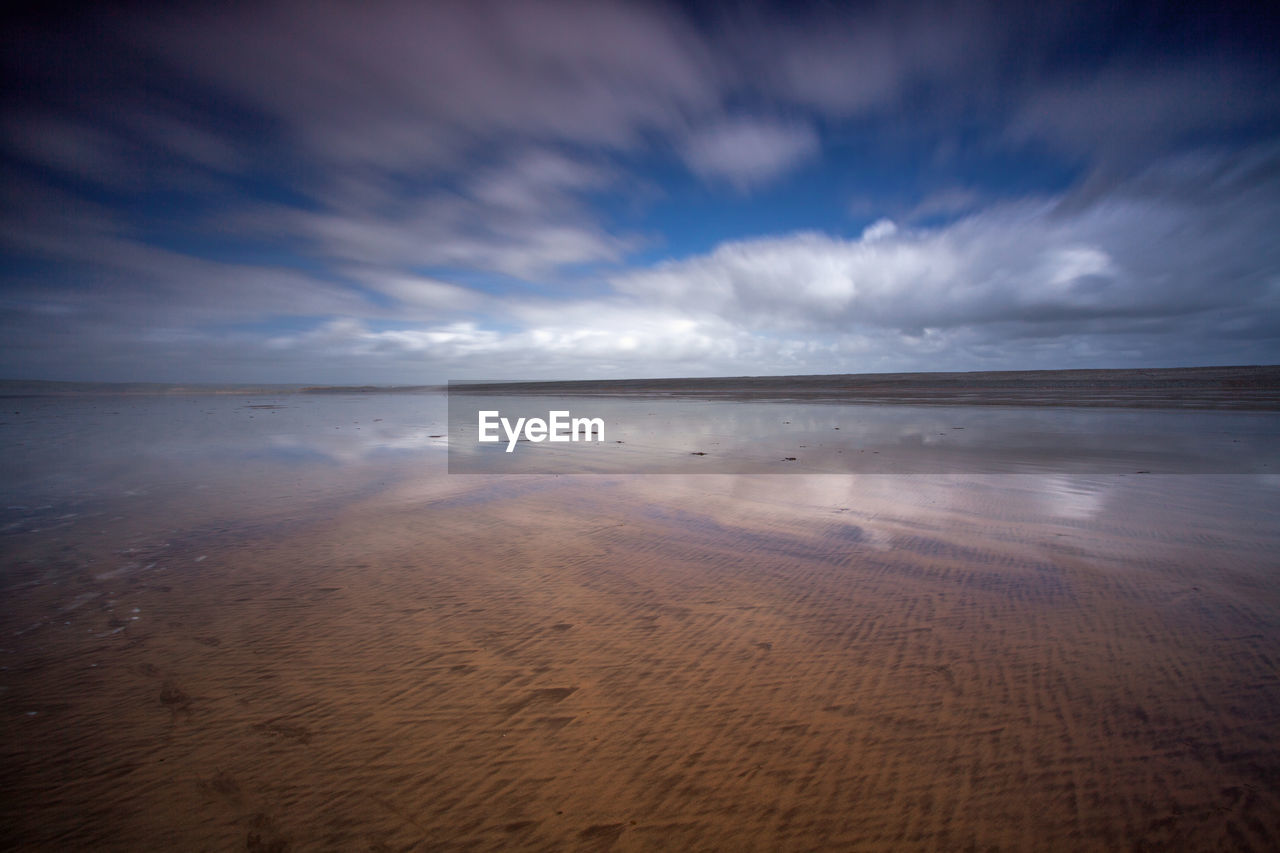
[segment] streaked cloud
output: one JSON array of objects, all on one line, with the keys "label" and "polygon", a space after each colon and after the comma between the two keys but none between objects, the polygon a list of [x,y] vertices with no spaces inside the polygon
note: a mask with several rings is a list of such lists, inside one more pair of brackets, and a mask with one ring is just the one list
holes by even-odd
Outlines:
[{"label": "streaked cloud", "polygon": [[695,11],[651,2],[391,2],[371,6],[282,0],[231,7],[93,7],[64,17],[38,11],[6,28],[0,66],[8,79],[0,128],[0,247],[7,264],[0,282],[0,370],[17,377],[427,382],[454,376],[759,373],[1280,360],[1280,259],[1272,236],[1280,227],[1280,66],[1266,22],[1247,15],[1206,17],[1169,7],[1052,3],[1025,12],[998,4],[925,2],[879,7],[741,5]]},{"label": "streaked cloud", "polygon": [[746,189],[775,180],[806,161],[816,157],[821,147],[817,134],[807,125],[791,122],[743,120],[730,120],[694,133],[684,145],[684,159],[693,172],[705,178],[726,181],[739,189]]}]

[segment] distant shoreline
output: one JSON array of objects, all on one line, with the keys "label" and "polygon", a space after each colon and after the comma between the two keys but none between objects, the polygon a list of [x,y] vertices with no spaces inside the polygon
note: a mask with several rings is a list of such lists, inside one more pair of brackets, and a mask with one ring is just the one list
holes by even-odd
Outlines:
[{"label": "distant shoreline", "polygon": [[443,392],[492,395],[675,398],[683,399],[951,405],[989,405],[1228,409],[1262,411],[1280,410],[1280,365],[1141,369],[1093,369],[927,373],[902,373],[654,379],[462,382],[439,385],[388,386],[294,385],[189,385],[150,383],[97,383],[26,381],[0,381],[0,397],[111,395],[289,394],[363,394]]},{"label": "distant shoreline", "polygon": [[1110,369],[818,375],[807,376],[573,381],[506,383],[451,383],[449,392],[466,394],[643,397],[731,400],[938,405],[1090,406],[1154,408],[1198,408],[1252,410],[1280,410],[1280,366],[1139,369]]},{"label": "distant shoreline", "polygon": [[91,396],[95,395],[138,396],[261,395],[302,394],[402,393],[443,392],[448,388],[443,385],[379,386],[374,385],[342,386],[287,384],[213,384],[74,382],[31,380],[0,380],[0,398],[13,398],[51,396]]}]

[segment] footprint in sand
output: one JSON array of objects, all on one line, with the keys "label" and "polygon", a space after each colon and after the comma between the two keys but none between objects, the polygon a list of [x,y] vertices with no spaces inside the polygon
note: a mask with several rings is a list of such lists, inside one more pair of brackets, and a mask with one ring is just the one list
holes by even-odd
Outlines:
[{"label": "footprint in sand", "polygon": [[172,680],[166,679],[162,685],[159,696],[159,701],[174,713],[185,712],[189,713],[192,701],[191,697],[175,684]]},{"label": "footprint in sand", "polygon": [[275,720],[271,720],[266,722],[253,725],[256,730],[288,739],[300,744],[309,744],[312,738],[312,732],[304,726]]}]

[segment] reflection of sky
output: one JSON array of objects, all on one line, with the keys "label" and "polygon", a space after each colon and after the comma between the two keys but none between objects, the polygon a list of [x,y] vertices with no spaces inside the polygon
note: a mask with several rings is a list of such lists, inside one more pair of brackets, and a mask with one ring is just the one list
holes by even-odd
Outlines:
[{"label": "reflection of sky", "polygon": [[447,438],[442,424],[432,427],[349,431],[341,436],[286,434],[272,435],[262,454],[282,459],[322,459],[337,463],[352,464],[375,455],[443,452],[447,447]]},{"label": "reflection of sky", "polygon": [[566,409],[581,417],[604,418],[604,443],[519,444],[514,453],[505,453],[506,441],[481,447],[486,470],[564,472],[784,473],[810,480],[810,475],[844,471],[871,473],[1032,473],[1045,475],[1034,500],[1053,496],[1060,515],[1081,518],[1094,514],[1105,490],[1091,474],[1198,471],[1225,473],[1280,471],[1279,416],[1266,413],[854,405],[594,398],[454,398],[428,393],[322,394],[14,398],[0,424],[0,438],[8,450],[0,464],[6,494],[119,484],[121,492],[153,482],[195,482],[217,468],[223,478],[239,469],[325,465],[341,469],[366,464],[438,465],[446,447],[457,464],[474,445],[476,408],[498,408],[505,415],[545,415],[551,409]]},{"label": "reflection of sky", "polygon": [[6,502],[24,504],[36,499],[54,500],[80,494],[125,494],[159,486],[200,488],[212,480],[224,482],[288,472],[292,476],[310,468],[349,468],[388,457],[420,456],[425,461],[444,452],[445,434],[443,397],[429,394],[337,395],[292,395],[270,396],[221,395],[15,398],[0,426],[0,438],[10,450],[0,463]]},{"label": "reflection of sky", "polygon": [[742,535],[839,541],[854,533],[860,546],[885,552],[919,535],[954,542],[1010,543],[1049,555],[1060,555],[1064,548],[1085,558],[1130,557],[1138,547],[1145,562],[1158,565],[1161,557],[1174,561],[1189,544],[1201,548],[1205,537],[1226,539],[1249,554],[1274,551],[1277,530],[1274,519],[1280,508],[1280,477],[1244,475],[1190,475],[1156,476],[1033,474],[999,475],[835,475],[637,476],[624,479],[621,491],[666,513],[669,507],[687,507],[721,529],[742,531]]},{"label": "reflection of sky", "polygon": [[[1115,476],[1025,475],[898,475],[821,474],[784,476],[678,475],[632,478],[629,487],[658,502],[662,495],[704,503],[708,511],[719,515],[722,523],[750,526],[764,522],[803,523],[835,513],[861,519],[919,517],[922,513],[1009,521],[1057,519],[1086,520],[1106,512],[1112,495],[1120,489],[1123,479]],[[1197,478],[1177,478],[1193,484]]]},{"label": "reflection of sky", "polygon": [[[282,520],[310,523],[370,497],[425,509],[440,501],[474,503],[478,511],[531,490],[554,490],[596,504],[617,500],[622,521],[632,512],[684,518],[728,534],[785,539],[813,533],[819,540],[890,551],[913,537],[999,539],[1045,549],[1069,546],[1094,555],[1125,547],[1129,529],[1149,532],[1140,538],[1153,556],[1152,531],[1160,531],[1163,549],[1176,553],[1178,537],[1206,533],[1244,543],[1274,537],[1276,509],[1280,509],[1280,476],[1169,476],[1046,469],[1017,475],[840,473],[786,465],[725,476],[688,454],[690,441],[707,450],[774,460],[780,442],[877,442],[888,448],[936,427],[948,427],[940,442],[990,452],[1010,433],[983,427],[1004,422],[1028,436],[1036,423],[1049,444],[1078,429],[1083,441],[1105,444],[1109,434],[1101,424],[1158,424],[1149,434],[1173,436],[1164,449],[1181,450],[1201,434],[1235,448],[1275,451],[1267,430],[1275,417],[1227,413],[1067,412],[994,409],[624,401],[574,410],[576,415],[605,415],[607,440],[625,436],[624,460],[673,459],[678,475],[561,477],[449,476],[446,471],[446,398],[437,394],[51,398],[14,399],[0,424],[0,438],[9,451],[0,460],[0,532],[79,529],[97,536],[104,529],[136,523],[158,542],[181,530],[228,530]],[[535,459],[546,447],[525,445],[510,455],[497,448],[494,459]],[[575,448],[561,445],[561,458],[581,467]],[[628,405],[645,420],[627,425]]]},{"label": "reflection of sky", "polygon": [[[739,473],[788,473],[790,477],[769,479],[771,495],[794,494],[798,503],[857,504],[887,487],[884,497],[947,506],[958,498],[945,477],[879,481],[875,477],[833,478],[820,475],[848,469],[850,457],[904,462],[907,473],[913,460],[959,460],[960,473],[1023,471],[1040,475],[1025,499],[1041,515],[1085,520],[1103,511],[1110,489],[1108,472],[1136,474],[1126,453],[1138,451],[1172,470],[1209,466],[1272,465],[1277,464],[1276,415],[1259,413],[848,405],[591,398],[551,398],[453,399],[454,424],[446,420],[449,401],[440,393],[13,398],[0,425],[0,437],[8,450],[0,464],[7,502],[24,503],[23,493],[125,492],[161,483],[198,485],[212,478],[230,482],[238,475],[329,468],[333,477],[363,466],[396,465],[407,474],[441,470],[446,447],[457,453],[475,433],[474,409],[493,407],[514,415],[542,415],[554,408],[606,420],[604,444],[520,444],[514,453],[504,453],[505,441],[483,448],[497,473],[513,462],[581,472],[605,457],[618,473],[644,472],[655,460],[671,472],[701,474],[723,473],[725,460],[735,462]],[[746,507],[756,500],[750,478],[735,484]],[[1009,459],[1039,462],[1039,468],[1000,467]],[[796,464],[781,464],[783,454],[800,457]],[[974,500],[968,489],[958,499]]]},{"label": "reflection of sky", "polygon": [[1051,475],[1038,478],[1038,488],[1029,491],[1028,497],[1041,503],[1045,515],[1052,517],[1085,520],[1096,517],[1105,510],[1111,485],[1096,478]]},{"label": "reflection of sky", "polygon": [[[624,473],[682,473],[692,464],[701,473],[821,473],[825,472],[896,473],[1259,473],[1280,469],[1280,416],[1271,413],[1093,408],[889,405],[532,396],[483,397],[456,393],[450,400],[450,461],[455,472],[570,473],[585,471]],[[476,419],[479,410],[497,410],[513,424],[520,416],[547,419],[550,411],[570,411],[574,417],[601,417],[606,425],[603,443],[521,443],[508,454],[506,432],[500,429],[498,443],[478,444]]]}]

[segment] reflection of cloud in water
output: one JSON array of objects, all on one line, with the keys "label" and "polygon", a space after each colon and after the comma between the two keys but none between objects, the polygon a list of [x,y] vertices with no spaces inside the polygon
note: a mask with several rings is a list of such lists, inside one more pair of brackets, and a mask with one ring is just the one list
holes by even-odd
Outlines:
[{"label": "reflection of cloud in water", "polygon": [[782,531],[832,527],[843,524],[856,525],[862,529],[862,542],[874,545],[888,542],[887,523],[922,515],[946,513],[955,502],[953,494],[965,478],[888,475],[794,475],[696,475],[640,476],[628,479],[626,488],[652,504],[670,507],[685,507],[724,526]]},{"label": "reflection of cloud in water", "polygon": [[[742,535],[744,541],[763,536],[784,540],[811,537],[829,544],[832,553],[856,558],[858,552],[895,550],[902,547],[928,550],[938,543],[975,549],[975,553],[1017,555],[1012,566],[1073,558],[1131,560],[1139,555],[1146,565],[1174,559],[1207,541],[1231,543],[1245,554],[1271,550],[1280,475],[1024,475],[837,475],[642,476],[629,478],[621,488],[669,519],[687,518],[694,527],[703,521]],[[1223,551],[1223,564],[1239,562]]]},{"label": "reflection of cloud in water", "polygon": [[[459,395],[449,407],[450,431],[458,438],[453,449],[454,470],[481,473],[573,473],[586,470],[617,473],[686,473],[690,454],[699,457],[696,468],[705,474],[842,473],[883,474],[1011,474],[1082,475],[1154,473],[1264,473],[1280,465],[1271,420],[1253,413],[1211,411],[1083,409],[984,406],[854,405],[782,402],[763,402]],[[519,417],[546,417],[547,411],[562,410],[601,418],[606,425],[604,444],[533,448],[517,454],[481,452],[475,424],[479,410],[497,410],[514,422]],[[1044,489],[1059,491],[1062,482],[1045,482]]]},{"label": "reflection of cloud in water", "polygon": [[1024,524],[1058,520],[1075,523],[1099,518],[1124,480],[1114,477],[1060,475],[673,475],[630,477],[623,488],[651,505],[688,511],[723,526],[755,531],[773,531],[780,534],[822,531],[833,534],[841,525],[858,526],[862,545],[880,549],[889,548],[894,536],[906,530],[987,533]]},{"label": "reflection of cloud in water", "polygon": [[1102,478],[1065,475],[1046,475],[1034,478],[1037,486],[1026,490],[1028,498],[1039,503],[1041,516],[1079,520],[1095,518],[1101,514],[1112,487]]},{"label": "reflection of cloud in water", "polygon": [[442,426],[407,429],[400,429],[348,431],[330,436],[287,434],[270,436],[266,451],[268,455],[283,459],[322,458],[345,464],[354,464],[381,454],[394,453],[425,453],[438,454],[447,450],[447,438]]}]

